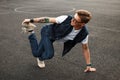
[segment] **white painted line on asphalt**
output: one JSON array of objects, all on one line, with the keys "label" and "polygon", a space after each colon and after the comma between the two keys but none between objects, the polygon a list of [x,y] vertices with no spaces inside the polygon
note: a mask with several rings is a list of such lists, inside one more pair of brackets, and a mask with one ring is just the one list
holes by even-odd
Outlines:
[{"label": "white painted line on asphalt", "polygon": [[[34,11],[37,7],[34,6],[28,6],[28,7],[18,7],[14,9],[14,11],[19,13],[40,14],[41,12],[38,12],[36,11],[35,13]],[[76,10],[75,8],[72,8],[70,10],[65,10],[65,11],[53,11],[53,12],[45,12],[45,13],[56,14],[56,13],[65,13],[65,12],[72,12]],[[26,9],[31,9],[31,11],[25,11]],[[41,8],[43,11],[44,9]],[[33,8],[32,10],[31,8]],[[32,11],[33,10],[33,11]],[[44,12],[43,13],[44,13]]]}]

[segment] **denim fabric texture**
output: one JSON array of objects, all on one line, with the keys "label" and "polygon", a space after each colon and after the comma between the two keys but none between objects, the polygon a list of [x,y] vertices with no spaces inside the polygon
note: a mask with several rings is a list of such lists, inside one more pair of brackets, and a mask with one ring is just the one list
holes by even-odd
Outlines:
[{"label": "denim fabric texture", "polygon": [[34,57],[37,57],[41,60],[51,59],[54,55],[53,41],[49,39],[48,32],[47,34],[47,29],[46,28],[48,27],[43,27],[41,31],[41,39],[39,43],[38,42],[36,37],[34,33],[29,36],[30,46],[31,44],[32,53]]}]

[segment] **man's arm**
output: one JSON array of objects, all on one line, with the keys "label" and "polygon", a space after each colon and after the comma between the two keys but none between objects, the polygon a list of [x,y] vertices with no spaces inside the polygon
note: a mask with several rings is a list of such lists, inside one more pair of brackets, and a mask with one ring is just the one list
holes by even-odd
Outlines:
[{"label": "man's arm", "polygon": [[91,64],[90,59],[90,53],[88,45],[88,43],[84,44],[82,44],[82,48],[86,62],[86,64]]},{"label": "man's arm", "polygon": [[22,22],[24,23],[56,23],[56,18],[45,17],[42,17],[38,18],[26,19]]},{"label": "man's arm", "polygon": [[82,48],[85,59],[87,67],[86,68],[84,72],[91,72],[96,71],[96,69],[91,67],[90,55],[89,46],[88,48],[88,43],[84,44],[82,44]]}]

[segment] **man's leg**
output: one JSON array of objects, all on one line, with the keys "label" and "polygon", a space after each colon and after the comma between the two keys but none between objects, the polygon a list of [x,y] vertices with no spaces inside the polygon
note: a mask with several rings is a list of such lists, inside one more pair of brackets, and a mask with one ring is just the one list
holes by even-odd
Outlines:
[{"label": "man's leg", "polygon": [[39,67],[42,68],[46,67],[45,66],[45,64],[43,60],[51,59],[54,55],[53,41],[52,41],[46,36],[42,37],[42,41],[41,39],[39,46],[38,47],[38,53],[40,53],[41,54],[39,58],[37,58],[37,62]]},{"label": "man's leg", "polygon": [[31,44],[32,53],[34,57],[40,57],[40,53],[38,53],[38,44],[37,39],[34,33],[33,33],[29,36],[30,46]]},{"label": "man's leg", "polygon": [[[51,41],[48,36],[44,36],[42,42],[43,49],[41,47],[39,47],[40,48],[39,51],[42,51],[40,49],[42,49],[44,51],[41,53],[41,52],[39,52],[41,54],[39,58],[40,60],[47,60],[47,59],[51,59],[54,55],[53,41]],[[40,45],[41,46],[41,45]]]},{"label": "man's leg", "polygon": [[31,45],[32,53],[34,57],[37,57],[37,63],[40,68],[44,68],[45,66],[45,64],[43,60],[41,60],[43,61],[39,60],[38,56],[39,58],[41,54],[44,50],[43,49],[43,43],[42,45],[43,37],[41,40],[38,47],[38,44],[35,34],[32,33],[29,37],[30,45]]},{"label": "man's leg", "polygon": [[47,27],[45,27],[41,29],[41,39],[39,45],[38,44],[35,34],[31,34],[29,37],[29,39],[32,51],[33,56],[38,57],[40,58],[38,59],[37,57],[38,66],[41,68],[45,67],[44,61],[43,60],[51,59],[54,55],[53,41],[49,39],[49,37],[46,31],[47,29]]},{"label": "man's leg", "polygon": [[39,58],[40,60],[44,60],[51,59],[54,55],[53,41],[49,39],[49,35],[47,31],[48,30],[47,26],[46,26],[42,28],[41,31],[41,40],[38,47],[38,53],[40,53],[40,57]]},{"label": "man's leg", "polygon": [[33,33],[29,36],[30,46],[31,44],[32,53],[34,57],[39,57],[40,61],[41,60],[51,59],[54,55],[53,41],[50,40],[49,37],[46,32],[47,27],[44,27],[41,31],[41,39],[39,45],[38,44],[35,34]]}]

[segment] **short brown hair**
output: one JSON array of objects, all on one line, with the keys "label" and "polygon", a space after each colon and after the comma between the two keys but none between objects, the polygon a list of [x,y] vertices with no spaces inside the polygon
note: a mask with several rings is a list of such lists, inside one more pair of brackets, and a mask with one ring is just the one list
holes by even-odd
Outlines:
[{"label": "short brown hair", "polygon": [[86,23],[88,23],[92,17],[91,13],[89,11],[85,10],[77,10],[76,12],[81,19],[81,22]]}]

